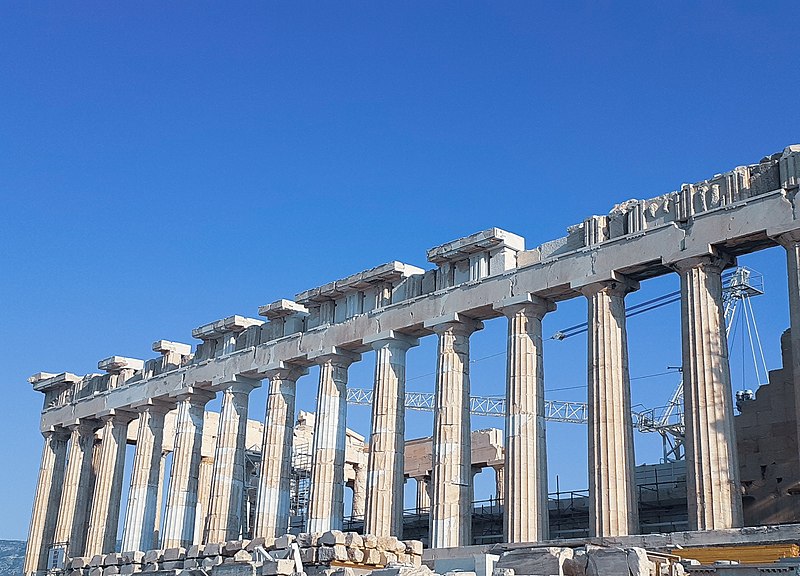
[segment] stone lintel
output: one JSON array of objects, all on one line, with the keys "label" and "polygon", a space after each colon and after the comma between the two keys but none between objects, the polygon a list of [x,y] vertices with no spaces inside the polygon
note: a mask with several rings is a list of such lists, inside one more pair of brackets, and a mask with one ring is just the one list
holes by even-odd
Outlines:
[{"label": "stone lintel", "polygon": [[160,410],[166,412],[170,411],[176,407],[176,401],[168,399],[168,397],[161,397],[159,398],[147,398],[134,402],[129,405],[129,408],[141,412],[147,409],[151,409]]},{"label": "stone lintel", "polygon": [[204,404],[212,400],[216,397],[216,392],[195,386],[187,386],[179,389],[170,391],[168,397],[173,399],[177,402],[189,398]]},{"label": "stone lintel", "polygon": [[110,408],[96,412],[96,417],[101,420],[104,421],[111,419],[128,422],[134,419],[138,416],[137,412],[126,409],[118,408]]},{"label": "stone lintel", "polygon": [[451,324],[462,324],[471,331],[481,330],[483,327],[483,323],[479,320],[474,319],[457,312],[436,317],[434,318],[426,319],[423,324],[425,328],[435,332],[446,329],[446,325]]},{"label": "stone lintel", "polygon": [[372,285],[382,283],[392,283],[409,276],[424,274],[424,269],[397,261],[393,261],[332,282],[297,294],[295,298],[297,303],[304,304],[311,302],[320,302],[335,299],[343,295],[368,288]]},{"label": "stone lintel", "polygon": [[297,315],[304,316],[308,315],[308,309],[303,305],[291,300],[285,299],[281,299],[269,304],[260,306],[258,310],[259,315],[266,317],[271,320],[279,318]]},{"label": "stone lintel", "polygon": [[473,253],[501,248],[508,248],[515,251],[523,251],[525,247],[525,241],[523,237],[495,227],[430,248],[427,252],[427,260],[436,264],[463,259]]},{"label": "stone lintel", "polygon": [[39,372],[28,378],[28,382],[33,385],[33,390],[43,392],[54,389],[64,388],[79,383],[83,378],[71,373],[60,373],[56,374],[44,372]]},{"label": "stone lintel", "polygon": [[419,345],[419,339],[393,330],[388,330],[368,336],[363,339],[363,344],[372,346],[373,347],[379,346],[386,341],[395,341],[406,344],[409,347],[413,347]]},{"label": "stone lintel", "polygon": [[307,356],[308,360],[318,364],[321,364],[329,360],[338,361],[343,361],[349,363],[360,361],[361,354],[335,346],[323,348],[313,352],[309,352]]},{"label": "stone lintel", "polygon": [[215,339],[229,333],[239,333],[251,326],[258,325],[262,325],[264,321],[252,318],[235,315],[198,327],[192,330],[192,337],[205,341]]},{"label": "stone lintel", "polygon": [[800,222],[797,221],[778,227],[771,228],[766,231],[767,235],[778,243],[785,246],[786,245],[800,242]]},{"label": "stone lintel", "polygon": [[142,370],[144,365],[144,361],[140,359],[131,358],[119,356],[112,356],[98,361],[98,368],[109,373],[118,373],[123,370],[127,369],[134,370]]},{"label": "stone lintel", "polygon": [[493,309],[504,313],[515,310],[516,308],[530,304],[540,309],[543,315],[545,313],[555,311],[557,306],[555,302],[551,300],[537,296],[529,293],[507,298],[493,304]]},{"label": "stone lintel", "polygon": [[187,356],[191,354],[192,346],[189,344],[174,342],[166,340],[158,340],[152,344],[152,350],[164,354],[172,352],[179,354],[183,356]]}]

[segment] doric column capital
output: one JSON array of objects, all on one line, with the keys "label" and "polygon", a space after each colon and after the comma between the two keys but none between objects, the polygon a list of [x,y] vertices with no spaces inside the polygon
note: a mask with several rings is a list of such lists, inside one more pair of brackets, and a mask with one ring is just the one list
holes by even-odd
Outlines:
[{"label": "doric column capital", "polygon": [[216,393],[212,391],[191,386],[189,386],[174,392],[175,393],[170,396],[179,402],[188,400],[192,405],[203,406],[212,400],[216,397]]},{"label": "doric column capital", "polygon": [[375,350],[385,347],[391,347],[404,350],[407,350],[412,347],[419,345],[419,339],[413,337],[393,330],[389,330],[365,337],[363,340],[363,344],[371,346]]},{"label": "doric column capital", "polygon": [[621,274],[615,273],[611,278],[590,283],[576,288],[587,298],[599,293],[604,292],[614,296],[624,296],[629,293],[639,289],[639,282],[633,280]]},{"label": "doric column capital", "polygon": [[103,423],[102,421],[96,418],[83,418],[72,421],[65,424],[65,428],[72,432],[77,431],[80,435],[85,437],[93,435],[96,431],[102,427]]},{"label": "doric column capital", "polygon": [[229,391],[235,394],[249,394],[252,390],[261,386],[261,380],[243,377],[238,375],[231,377],[222,377],[218,380],[213,380],[211,384],[211,390],[218,391]]},{"label": "doric column capital", "polygon": [[146,412],[153,414],[165,414],[170,411],[175,409],[177,404],[176,400],[169,398],[148,398],[141,402],[131,405],[131,408],[139,414]]},{"label": "doric column capital", "polygon": [[62,426],[53,426],[41,431],[41,432],[46,441],[51,439],[65,441],[69,439],[70,434],[70,430]]},{"label": "doric column capital", "polygon": [[281,361],[277,361],[269,364],[264,368],[263,373],[265,377],[271,380],[295,381],[309,372],[308,368],[294,364]]},{"label": "doric column capital", "polygon": [[339,367],[346,368],[352,363],[360,360],[361,355],[357,353],[337,347],[328,347],[309,353],[307,357],[311,361],[319,365],[325,364],[329,363]]},{"label": "doric column capital", "polygon": [[424,321],[424,327],[437,334],[442,334],[447,332],[451,332],[462,335],[467,336],[483,328],[483,323],[479,320],[471,318],[459,313],[453,313],[429,319]]},{"label": "doric column capital", "polygon": [[534,316],[541,320],[548,312],[555,311],[557,307],[555,302],[529,293],[518,296],[507,298],[493,304],[493,308],[508,317],[512,316],[521,311]]},{"label": "doric column capital", "polygon": [[800,245],[800,229],[795,230],[773,232],[768,230],[767,233],[778,243],[786,248],[793,248]]},{"label": "doric column capital", "polygon": [[673,269],[681,275],[691,269],[699,268],[711,271],[721,272],[725,269],[736,264],[736,258],[721,252],[714,251],[714,253],[694,256],[685,259],[673,261],[665,264]]},{"label": "doric column capital", "polygon": [[111,422],[116,425],[121,425],[130,423],[132,420],[136,419],[138,415],[135,411],[119,409],[109,409],[98,414],[98,418],[104,425],[109,422]]}]

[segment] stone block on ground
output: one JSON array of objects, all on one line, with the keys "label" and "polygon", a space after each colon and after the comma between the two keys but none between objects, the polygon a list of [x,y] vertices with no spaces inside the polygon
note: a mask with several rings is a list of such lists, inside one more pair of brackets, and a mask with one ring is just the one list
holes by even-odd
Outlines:
[{"label": "stone block on ground", "polygon": [[203,558],[201,563],[202,569],[210,569],[221,564],[222,564],[223,558],[218,555],[213,556],[208,556]]},{"label": "stone block on ground", "polygon": [[102,555],[94,555],[89,562],[89,567],[97,567],[102,566],[104,556]]},{"label": "stone block on ground", "polygon": [[221,555],[222,545],[218,543],[209,543],[204,545],[203,551],[203,555],[207,557],[212,556],[216,556]]},{"label": "stone block on ground", "polygon": [[380,554],[377,548],[366,548],[364,552],[365,552],[365,556],[363,562],[369,565],[378,565],[380,561]]},{"label": "stone block on ground", "polygon": [[355,547],[346,547],[346,552],[348,557],[348,561],[354,563],[358,564],[363,563],[364,557],[364,552],[361,548]]},{"label": "stone block on ground", "polygon": [[227,564],[223,563],[214,568],[212,572],[212,576],[256,576],[256,569],[255,564],[243,562],[240,563],[232,562]]},{"label": "stone block on ground", "polygon": [[118,565],[110,565],[112,566],[108,566],[104,567],[103,572],[103,576],[116,576],[120,574],[120,566]]},{"label": "stone block on ground", "polygon": [[421,556],[423,552],[423,546],[421,541],[417,540],[408,540],[404,541],[406,553],[411,554],[417,555]]},{"label": "stone block on ground", "polygon": [[236,552],[232,557],[235,562],[252,562],[252,554],[243,549]]},{"label": "stone block on ground", "polygon": [[203,545],[199,544],[195,544],[190,546],[186,549],[185,558],[200,558],[204,555],[202,550],[204,550]]},{"label": "stone block on ground", "polygon": [[655,565],[649,560],[645,549],[635,547],[627,549],[628,566],[630,571],[630,576],[650,576],[655,569]]},{"label": "stone block on ground", "polygon": [[184,570],[192,570],[197,569],[201,567],[201,558],[188,558],[184,560]]},{"label": "stone block on ground", "polygon": [[120,574],[125,575],[129,575],[137,573],[142,571],[142,565],[137,563],[130,563],[124,564],[120,567]]},{"label": "stone block on ground", "polygon": [[[552,547],[537,547],[511,550],[502,555],[495,565],[495,569],[509,568],[514,570],[515,574],[530,575],[549,575],[563,576],[563,566],[566,559],[574,557],[572,548]],[[626,576],[624,572],[620,572],[621,575]]]},{"label": "stone block on ground", "polygon": [[145,553],[141,551],[130,551],[122,553],[122,564],[136,563],[140,564],[144,562]]},{"label": "stone block on ground", "polygon": [[72,569],[80,569],[84,568],[89,567],[91,559],[86,557],[76,557],[72,558],[68,564],[68,567]]},{"label": "stone block on ground", "polygon": [[312,547],[308,547],[304,548],[300,548],[300,556],[301,560],[304,565],[308,565],[315,564],[318,560],[317,556],[317,552],[318,548]]},{"label": "stone block on ground", "polygon": [[611,574],[628,576],[630,572],[628,561],[628,555],[625,549],[616,547],[602,547],[587,545],[586,550],[587,560],[586,576],[605,576]]},{"label": "stone block on ground", "polygon": [[184,567],[184,560],[178,560],[166,561],[166,560],[161,563],[162,570],[182,570]]},{"label": "stone block on ground", "polygon": [[587,566],[588,558],[584,550],[575,550],[574,553],[573,558],[569,558],[564,561],[563,568],[564,576],[585,576]]},{"label": "stone block on ground", "polygon": [[225,543],[222,547],[222,555],[224,556],[231,557],[239,551],[245,549],[249,541],[241,540],[233,540]]},{"label": "stone block on ground", "polygon": [[274,547],[278,549],[283,549],[290,548],[291,544],[296,541],[296,536],[289,534],[279,537],[275,540]]},{"label": "stone block on ground", "polygon": [[365,548],[370,548],[372,549],[377,548],[378,542],[378,538],[373,535],[365,535],[361,538],[363,538]]},{"label": "stone block on ground", "polygon": [[342,544],[338,544],[333,546],[323,546],[317,549],[317,558],[320,563],[328,564],[332,561],[347,561],[348,559],[347,548]]},{"label": "stone block on ground", "polygon": [[377,538],[377,547],[388,552],[395,552],[398,544],[398,539],[393,536],[384,536]]},{"label": "stone block on ground", "polygon": [[345,540],[344,544],[349,547],[357,547],[359,548],[364,546],[364,542],[363,538],[360,534],[353,532],[346,532],[345,535]]},{"label": "stone block on ground", "polygon": [[183,560],[186,556],[186,549],[182,547],[174,547],[172,548],[168,548],[164,550],[163,557],[163,562],[175,562],[179,560]]},{"label": "stone block on ground", "polygon": [[267,550],[268,546],[266,544],[266,538],[262,537],[257,537],[250,540],[250,541],[245,549],[249,552],[253,553],[258,547],[261,547]]},{"label": "stone block on ground", "polygon": [[260,572],[264,576],[291,576],[295,571],[295,562],[291,559],[280,559],[272,561],[265,561]]},{"label": "stone block on ground", "polygon": [[103,556],[102,566],[110,566],[119,565],[122,561],[122,554],[115,552],[109,553]]},{"label": "stone block on ground", "polygon": [[297,537],[297,541],[299,546],[303,547],[318,546],[321,535],[320,533],[300,533]]},{"label": "stone block on ground", "polygon": [[163,556],[163,551],[158,549],[150,550],[144,553],[144,563],[149,564],[157,563],[162,560]]},{"label": "stone block on ground", "polygon": [[336,530],[331,530],[322,534],[322,535],[319,539],[320,544],[326,545],[328,546],[341,545],[345,544],[345,535],[342,531]]}]

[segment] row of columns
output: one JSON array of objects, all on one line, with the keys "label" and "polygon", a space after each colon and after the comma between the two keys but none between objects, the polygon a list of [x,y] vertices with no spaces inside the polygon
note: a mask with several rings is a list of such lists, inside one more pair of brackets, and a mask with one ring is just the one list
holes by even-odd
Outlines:
[{"label": "row of columns", "polygon": [[[681,276],[683,361],[689,522],[692,529],[727,528],[742,525],[726,338],[723,321],[721,272],[729,262],[715,255],[680,261],[673,266]],[[31,529],[26,574],[43,569],[49,543],[69,541],[70,556],[113,551],[119,507],[127,425],[137,413],[116,412],[46,433]],[[635,533],[638,528],[624,297],[639,286],[621,276],[579,288],[588,301],[588,374],[590,504],[590,532],[594,537]],[[556,305],[532,294],[499,302],[495,307],[508,318],[507,411],[505,430],[504,533],[508,542],[542,541],[548,538],[548,516],[542,333],[542,318]],[[191,388],[169,403],[157,401],[137,407],[139,426],[122,548],[144,550],[152,548],[157,527],[164,415],[177,406],[176,435],[163,532],[163,547],[188,546],[195,542],[204,409],[215,393]],[[424,326],[438,335],[432,471],[429,490],[417,498],[430,503],[430,541],[432,548],[471,544],[472,482],[469,389],[469,337],[483,326],[475,319],[455,315],[429,321]],[[365,342],[376,351],[375,377],[365,510],[365,531],[379,536],[402,534],[405,369],[406,353],[418,340],[390,331]],[[342,528],[346,422],[347,368],[359,355],[333,348],[312,359],[320,366],[307,530],[322,531]],[[270,382],[254,532],[271,540],[288,530],[292,442],[297,379],[307,371],[302,367],[280,363],[266,371]],[[223,541],[238,537],[242,521],[245,439],[249,393],[261,382],[239,378],[213,387],[222,392],[222,406],[203,541]],[[795,374],[800,373],[800,235],[781,236],[788,255]],[[92,461],[95,432],[102,427],[103,435],[94,482]]]}]

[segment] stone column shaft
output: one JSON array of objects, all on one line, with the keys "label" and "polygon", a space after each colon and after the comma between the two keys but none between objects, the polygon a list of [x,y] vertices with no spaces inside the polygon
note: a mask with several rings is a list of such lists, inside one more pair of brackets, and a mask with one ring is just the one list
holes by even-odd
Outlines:
[{"label": "stone column shaft", "polygon": [[63,485],[60,507],[54,535],[54,543],[68,542],[67,554],[71,557],[82,556],[85,548],[85,529],[90,498],[93,490],[91,485],[92,475],[92,461],[94,446],[94,435],[100,424],[97,420],[88,420],[68,427],[71,431],[69,453]]},{"label": "stone column shaft", "polygon": [[638,533],[639,528],[635,476],[635,468],[624,297],[626,293],[638,288],[638,284],[621,281],[610,281],[585,286],[582,291],[589,301],[588,334],[588,384],[590,527],[590,536],[619,536]]},{"label": "stone column shaft", "polygon": [[290,496],[292,469],[292,448],[295,417],[296,381],[302,375],[308,372],[304,369],[285,367],[266,373],[270,380],[270,384],[266,410],[259,483],[256,506],[254,537],[265,537],[267,546],[272,544],[276,538],[288,532],[290,517]]},{"label": "stone column shaft", "polygon": [[210,502],[211,484],[213,475],[214,461],[212,457],[201,457],[198,479],[198,490],[195,526],[194,544],[202,544],[204,528],[210,509]]},{"label": "stone column shaft", "polygon": [[721,272],[727,262],[721,258],[701,257],[679,262],[675,265],[681,276],[683,354],[683,373],[689,525],[690,530],[726,529],[743,526],[742,506],[739,485],[738,460],[733,423],[733,405],[722,299]]},{"label": "stone column shaft", "polygon": [[506,396],[505,453],[504,468],[496,468],[498,484],[498,498],[508,504],[504,508],[504,534],[506,542],[533,542],[546,540],[549,535],[549,526],[543,356],[542,331],[542,319],[546,313],[555,309],[555,303],[528,295],[501,302],[498,308],[508,317],[508,343]]},{"label": "stone column shaft", "polygon": [[161,458],[159,464],[159,476],[156,501],[157,503],[157,508],[155,516],[154,530],[152,548],[150,549],[158,549],[162,540],[162,510],[164,502],[165,478],[166,459],[169,452],[162,451]]},{"label": "stone column shaft", "polygon": [[323,532],[334,529],[341,530],[343,523],[344,471],[346,440],[346,400],[347,370],[354,359],[351,355],[334,353],[320,357],[320,373],[314,429],[307,532]]},{"label": "stone column shaft", "polygon": [[126,412],[118,412],[103,418],[104,423],[99,465],[95,480],[94,496],[89,519],[85,555],[91,556],[113,552],[115,548],[121,501],[121,497],[126,451],[127,429],[133,415]]},{"label": "stone column shaft", "polygon": [[430,477],[420,477],[416,479],[417,483],[416,494],[416,507],[418,511],[429,510],[431,505],[430,492],[429,488],[430,486]]},{"label": "stone column shaft", "polygon": [[[790,328],[792,367],[795,401],[795,413],[800,415],[800,231],[782,235],[778,240],[786,250],[787,260],[788,287],[790,320]],[[800,417],[797,421],[798,446],[800,446]]]},{"label": "stone column shaft", "polygon": [[175,426],[176,434],[170,478],[168,489],[162,544],[162,548],[187,547],[193,543],[198,490],[198,479],[201,455],[205,406],[215,395],[210,392],[195,389],[179,399]]},{"label": "stone column shaft", "polygon": [[33,507],[23,571],[23,576],[29,576],[46,569],[49,548],[53,540],[64,481],[67,447],[69,436],[68,430],[61,428],[43,432],[44,444],[36,492]]},{"label": "stone column shaft", "polygon": [[238,539],[240,535],[243,521],[242,515],[244,494],[246,437],[249,394],[261,382],[245,379],[224,386],[212,476],[210,506],[204,537],[206,542],[222,542]]},{"label": "stone column shaft", "polygon": [[156,530],[156,519],[160,511],[160,503],[158,499],[160,485],[165,415],[171,407],[163,405],[146,405],[139,409],[138,429],[122,543],[122,551],[142,551],[153,547]]},{"label": "stone column shaft", "polygon": [[405,338],[401,335],[392,335],[370,343],[376,353],[376,359],[372,408],[372,421],[366,483],[365,532],[379,537],[388,536],[402,537],[404,478],[405,414],[405,379],[406,353],[408,348],[418,343],[415,339]]},{"label": "stone column shaft", "polygon": [[472,490],[469,369],[469,336],[481,324],[465,318],[461,321],[450,321],[425,325],[438,333],[438,358],[434,400],[435,404],[433,437],[432,498],[430,521],[430,544],[433,549],[471,545]]}]

